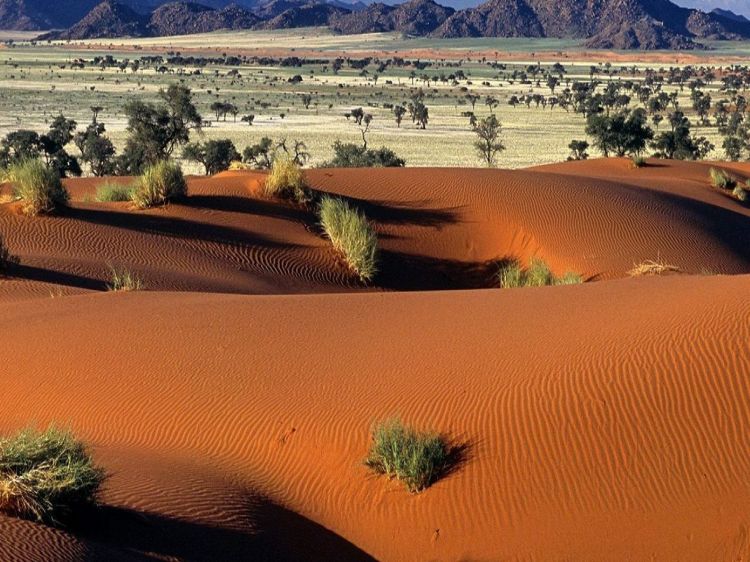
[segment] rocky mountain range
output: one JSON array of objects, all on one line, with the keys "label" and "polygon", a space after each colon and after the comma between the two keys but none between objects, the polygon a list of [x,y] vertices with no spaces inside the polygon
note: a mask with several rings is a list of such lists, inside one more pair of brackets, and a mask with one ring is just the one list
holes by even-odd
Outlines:
[{"label": "rocky mountain range", "polygon": [[[443,6],[432,0],[412,0],[393,6],[378,2],[367,6],[348,4],[340,0],[270,0],[264,1],[248,0],[227,5],[223,0],[202,0],[201,4],[180,1],[163,4],[157,0],[107,0],[91,6],[97,0],[72,0],[76,8],[68,11],[68,19],[78,12],[85,12],[66,29],[43,35],[48,39],[79,39],[129,36],[138,37],[202,33],[222,29],[276,29],[326,25],[335,31],[345,34],[394,31],[409,35],[442,38],[471,37],[547,37],[580,39],[587,47],[615,49],[688,49],[698,47],[702,39],[735,39],[750,38],[750,21],[730,12],[717,10],[709,13],[680,7],[668,0],[489,0],[475,7],[459,10]],[[39,29],[62,26],[67,21],[43,0],[0,0],[0,28]]]}]

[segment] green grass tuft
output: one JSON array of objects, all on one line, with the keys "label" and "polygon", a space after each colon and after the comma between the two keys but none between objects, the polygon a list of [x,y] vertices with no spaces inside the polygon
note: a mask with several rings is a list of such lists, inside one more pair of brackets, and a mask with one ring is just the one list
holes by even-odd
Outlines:
[{"label": "green grass tuft", "polygon": [[319,210],[320,223],[323,229],[337,251],[341,253],[349,266],[363,281],[371,281],[377,273],[378,243],[375,231],[364,215],[343,199],[325,195],[321,200]]},{"label": "green grass tuft", "polygon": [[638,155],[634,155],[631,159],[631,166],[634,168],[641,168],[646,166],[647,165],[647,161],[645,157],[643,156]]},{"label": "green grass tuft", "polygon": [[567,285],[583,283],[583,278],[580,274],[572,272],[566,272],[562,277],[556,277],[547,264],[542,260],[538,258],[531,258],[528,268],[523,268],[518,261],[513,259],[501,261],[498,273],[498,280],[501,288],[540,287],[544,286]]},{"label": "green grass tuft", "polygon": [[110,282],[107,286],[107,290],[115,292],[124,292],[144,290],[145,284],[142,279],[136,274],[124,268],[117,268],[113,266],[110,266],[111,274]]},{"label": "green grass tuft", "polygon": [[375,425],[372,434],[372,441],[365,465],[377,473],[401,480],[410,492],[415,493],[424,490],[441,477],[447,470],[451,462],[452,453],[445,440],[435,433],[419,432],[406,426],[399,419],[392,419]]},{"label": "green grass tuft", "polygon": [[710,180],[713,186],[719,188],[728,190],[733,189],[736,185],[736,180],[727,173],[726,171],[712,167],[709,171]]},{"label": "green grass tuft", "polygon": [[169,202],[187,196],[187,185],[181,167],[172,161],[164,160],[152,165],[145,169],[143,174],[137,181],[132,192],[132,200],[138,208],[146,208],[165,204]]},{"label": "green grass tuft", "polygon": [[263,192],[266,197],[270,197],[288,199],[295,201],[300,204],[306,204],[310,202],[312,198],[306,186],[303,170],[290,157],[280,155],[274,159],[271,168],[263,186]]},{"label": "green grass tuft", "polygon": [[126,185],[115,183],[104,183],[97,188],[96,197],[96,201],[101,202],[121,202],[132,201],[135,188],[133,185]]},{"label": "green grass tuft", "polygon": [[750,200],[750,194],[749,189],[738,185],[734,188],[733,193],[734,197],[741,202],[746,203]]},{"label": "green grass tuft", "polygon": [[38,159],[30,159],[12,165],[8,168],[7,177],[13,184],[13,195],[22,202],[22,213],[32,216],[54,212],[68,203],[69,196],[57,172]]},{"label": "green grass tuft", "polygon": [[43,523],[58,524],[75,512],[76,508],[95,504],[100,488],[107,475],[102,469],[95,466],[85,446],[68,432],[50,428],[43,432],[27,429],[0,441],[0,510],[11,515]]}]

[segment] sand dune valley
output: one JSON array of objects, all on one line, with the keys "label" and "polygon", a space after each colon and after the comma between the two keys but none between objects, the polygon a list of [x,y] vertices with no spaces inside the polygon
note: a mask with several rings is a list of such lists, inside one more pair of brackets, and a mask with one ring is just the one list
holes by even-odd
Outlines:
[{"label": "sand dune valley", "polygon": [[[746,560],[750,552],[750,243],[750,209],[709,184],[710,163],[655,160],[636,170],[626,158],[608,158],[514,170],[401,168],[304,170],[309,188],[354,202],[373,224],[380,248],[378,273],[370,283],[357,280],[323,233],[314,212],[303,205],[262,195],[267,172],[238,170],[188,178],[187,198],[142,211],[125,202],[96,202],[93,196],[104,178],[65,178],[70,204],[52,215],[24,216],[14,200],[0,205],[0,232],[18,261],[0,282],[3,403],[0,426],[5,435],[32,425],[62,424],[88,445],[93,459],[108,473],[96,509],[61,527],[7,515],[0,516],[0,560]],[[374,422],[396,416],[417,429],[437,431],[457,454],[454,463],[423,491],[411,494],[398,480],[379,476],[364,465]],[[497,261],[511,258],[542,258],[556,274],[579,272],[583,284],[501,290],[496,283]],[[112,265],[138,274],[145,291],[106,291]],[[666,275],[630,277],[626,271],[649,259],[678,267]],[[750,177],[750,164],[721,163],[739,179]]]}]

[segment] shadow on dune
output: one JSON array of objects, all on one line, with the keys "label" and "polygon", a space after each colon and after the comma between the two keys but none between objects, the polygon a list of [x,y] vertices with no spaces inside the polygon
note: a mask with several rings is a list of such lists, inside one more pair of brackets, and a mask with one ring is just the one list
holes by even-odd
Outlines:
[{"label": "shadow on dune", "polygon": [[411,225],[438,228],[444,225],[451,224],[458,222],[458,210],[462,207],[455,207],[442,209],[426,208],[427,201],[400,202],[396,203],[387,201],[376,201],[348,198],[352,203],[362,210],[369,219],[381,224],[398,225]]},{"label": "shadow on dune", "polygon": [[172,216],[160,215],[144,212],[122,212],[110,210],[70,208],[63,211],[66,217],[95,224],[176,238],[199,240],[216,243],[232,245],[238,244],[260,246],[271,248],[291,248],[295,245],[272,239],[250,231],[226,226],[184,219]]},{"label": "shadow on dune", "polygon": [[187,200],[184,206],[231,213],[242,213],[296,221],[306,223],[315,222],[315,218],[311,212],[282,203],[241,196],[219,195],[192,195]]},{"label": "shadow on dune", "polygon": [[22,264],[14,264],[9,272],[10,277],[27,280],[66,286],[84,289],[101,291],[106,290],[106,283],[101,280],[69,273],[33,266]]},{"label": "shadow on dune", "polygon": [[471,289],[486,288],[494,286],[494,274],[497,268],[496,261],[482,262],[466,262],[455,260],[430,257],[386,250],[382,250],[380,254],[380,270],[377,277],[377,285],[387,289],[398,290],[432,290],[455,289]]},{"label": "shadow on dune", "polygon": [[89,547],[85,560],[92,562],[104,562],[111,559],[114,552],[128,555],[117,559],[148,560],[173,558],[198,562],[231,561],[276,561],[280,562],[305,560],[309,562],[339,560],[370,562],[374,559],[346,540],[305,517],[265,500],[260,500],[251,506],[252,528],[244,529],[222,528],[203,523],[167,517],[161,515],[116,507],[104,506],[76,524],[73,530],[78,538],[85,540]]}]

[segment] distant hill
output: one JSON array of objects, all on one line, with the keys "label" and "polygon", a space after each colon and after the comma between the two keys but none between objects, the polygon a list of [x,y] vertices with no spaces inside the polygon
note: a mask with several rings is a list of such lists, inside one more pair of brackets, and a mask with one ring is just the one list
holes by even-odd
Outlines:
[{"label": "distant hill", "polygon": [[350,14],[350,10],[331,4],[311,2],[303,5],[295,5],[285,10],[279,14],[265,22],[260,26],[264,29],[284,29],[300,27],[323,26],[329,25],[334,19]]},{"label": "distant hill", "polygon": [[98,4],[102,0],[68,0],[64,1],[44,0],[0,0],[0,29],[6,29],[30,31],[34,31],[68,27],[77,22]]},{"label": "distant hill", "polygon": [[249,29],[259,22],[260,18],[248,10],[235,4],[219,9],[210,8],[203,5],[187,2],[173,2],[161,6],[152,12],[148,26],[152,36],[182,35],[196,33],[205,33],[225,29]]},{"label": "distant hill", "polygon": [[745,23],[750,23],[750,19],[749,19],[743,15],[736,13],[732,11],[719,8],[714,8],[710,13],[732,20]]},{"label": "distant hill", "polygon": [[375,32],[396,31],[413,35],[427,35],[435,29],[454,13],[454,9],[442,6],[431,0],[409,0],[408,2],[395,6],[378,3],[371,4],[361,11],[349,14],[333,19],[330,26],[335,31],[346,34]]}]

